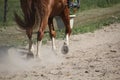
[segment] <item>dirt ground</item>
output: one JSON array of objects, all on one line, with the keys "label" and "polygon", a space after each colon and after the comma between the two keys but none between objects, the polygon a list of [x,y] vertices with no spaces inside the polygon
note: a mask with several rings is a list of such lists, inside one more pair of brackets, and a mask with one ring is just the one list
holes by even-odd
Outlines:
[{"label": "dirt ground", "polygon": [[46,45],[42,46],[41,53],[41,57],[40,59],[26,60],[25,56],[27,51],[25,48],[5,47],[0,47],[0,80],[120,80],[120,23],[116,23],[109,26],[104,28],[105,29],[98,30],[93,33],[88,33],[76,35],[72,35],[70,39],[70,51],[69,53],[65,55],[61,53],[61,49],[63,42],[62,40],[56,40],[57,48],[56,52],[53,52],[51,49],[51,42],[48,42]]}]

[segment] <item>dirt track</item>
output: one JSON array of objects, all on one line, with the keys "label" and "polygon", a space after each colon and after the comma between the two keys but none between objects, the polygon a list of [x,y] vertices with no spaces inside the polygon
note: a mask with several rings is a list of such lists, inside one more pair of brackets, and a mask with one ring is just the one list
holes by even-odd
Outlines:
[{"label": "dirt track", "polygon": [[63,41],[58,40],[57,42],[56,40],[57,46],[57,56],[51,49],[51,43],[49,42],[48,41],[47,45],[42,46],[41,60],[38,59],[27,61],[24,57],[26,50],[22,49],[18,49],[13,47],[1,47],[0,50],[0,80],[120,80],[120,24],[116,23],[111,25],[110,26],[100,30],[96,31],[93,33],[88,33],[84,34],[76,35],[71,36],[70,41],[70,50],[69,54],[65,55],[61,54],[61,52],[60,48],[62,47]]}]

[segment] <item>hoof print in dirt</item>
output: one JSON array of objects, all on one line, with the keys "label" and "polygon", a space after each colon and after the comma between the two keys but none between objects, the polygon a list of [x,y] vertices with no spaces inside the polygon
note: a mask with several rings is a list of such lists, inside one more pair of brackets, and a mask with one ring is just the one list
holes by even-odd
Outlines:
[{"label": "hoof print in dirt", "polygon": [[63,45],[61,52],[64,54],[67,54],[69,51],[69,49],[67,45]]},{"label": "hoof print in dirt", "polygon": [[27,55],[27,59],[33,59],[34,57],[33,53],[31,52],[30,51]]}]

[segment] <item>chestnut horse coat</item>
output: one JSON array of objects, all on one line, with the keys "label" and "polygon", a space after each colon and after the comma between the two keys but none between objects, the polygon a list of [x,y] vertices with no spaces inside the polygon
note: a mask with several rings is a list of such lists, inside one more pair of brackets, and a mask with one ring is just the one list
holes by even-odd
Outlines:
[{"label": "chestnut horse coat", "polygon": [[70,24],[70,20],[69,16],[70,12],[69,14],[68,1],[66,0],[20,0],[21,7],[23,14],[23,18],[19,17],[15,12],[15,20],[17,24],[18,24],[20,28],[25,30],[29,40],[29,52],[31,55],[32,39],[31,41],[33,30],[35,27],[39,27],[37,35],[37,55],[39,51],[39,41],[40,43],[42,39],[44,34],[45,29],[48,23],[50,31],[50,36],[52,40],[53,44],[53,49],[55,49],[54,39],[56,35],[55,32],[53,22],[53,18],[56,16],[60,16],[62,19],[65,25],[65,28],[66,40],[65,40],[67,45],[69,44],[68,41],[71,31]]}]

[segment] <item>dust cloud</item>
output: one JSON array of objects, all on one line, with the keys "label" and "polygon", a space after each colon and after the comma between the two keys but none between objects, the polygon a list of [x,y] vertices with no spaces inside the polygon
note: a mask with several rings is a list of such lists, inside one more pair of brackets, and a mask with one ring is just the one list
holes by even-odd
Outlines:
[{"label": "dust cloud", "polygon": [[[62,55],[59,55],[58,57],[58,51],[53,51],[51,48],[51,46],[42,46],[40,50],[41,50],[41,53],[40,58],[29,59],[29,61],[26,57],[28,50],[25,48],[21,48],[9,47],[3,46],[1,47],[0,48],[0,72],[4,72],[5,71],[10,72],[21,71],[21,70],[25,71],[30,70],[34,67],[36,66],[39,67],[37,66],[41,67],[44,66],[48,66],[49,63],[49,67],[51,65],[55,65],[60,63],[64,60],[63,59]],[[35,51],[36,49],[36,45],[33,45],[34,50],[34,54],[36,51]]]}]

